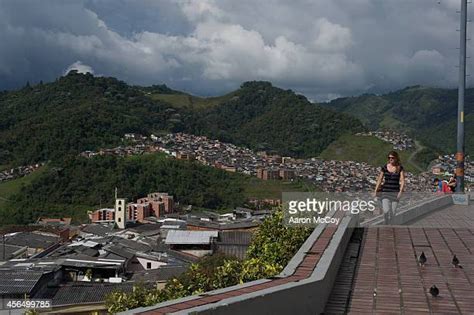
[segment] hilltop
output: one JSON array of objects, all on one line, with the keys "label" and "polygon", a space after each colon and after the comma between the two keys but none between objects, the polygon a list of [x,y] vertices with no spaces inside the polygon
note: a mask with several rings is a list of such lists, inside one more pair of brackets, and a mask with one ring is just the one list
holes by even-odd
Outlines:
[{"label": "hilltop", "polygon": [[[347,114],[341,113],[312,104],[303,96],[296,94],[292,91],[279,89],[266,82],[249,82],[242,84],[241,88],[225,96],[206,99],[197,98],[161,85],[146,88],[131,86],[114,78],[95,77],[90,74],[81,74],[74,71],[54,82],[32,86],[28,85],[18,91],[0,92],[0,165],[19,165],[48,160],[61,161],[66,156],[73,156],[83,151],[119,145],[125,132],[145,134],[168,132],[188,132],[242,145],[258,150],[267,150],[286,155],[301,156],[314,156],[342,134],[359,131],[363,128],[361,123]],[[187,99],[192,106],[173,101],[172,97]]]},{"label": "hilltop", "polygon": [[172,130],[175,111],[169,105],[148,99],[139,90],[113,78],[94,77],[90,74],[82,74],[71,72],[66,76],[59,78],[55,82],[33,86],[27,86],[20,90],[0,93],[0,164],[15,164],[19,165],[42,161],[53,160],[58,161],[69,155],[76,155],[85,150],[119,144],[124,133],[130,132],[147,133],[153,130]]},{"label": "hilltop", "polygon": [[202,134],[219,140],[249,147],[255,150],[264,150],[296,157],[310,157],[318,154],[332,142],[344,134],[365,130],[360,121],[349,115],[331,110],[311,103],[303,95],[298,95],[290,90],[284,90],[273,86],[268,82],[254,82],[245,82],[238,91],[234,91],[231,99],[220,104],[197,112],[192,116],[193,120],[187,122],[188,132],[195,134]]}]

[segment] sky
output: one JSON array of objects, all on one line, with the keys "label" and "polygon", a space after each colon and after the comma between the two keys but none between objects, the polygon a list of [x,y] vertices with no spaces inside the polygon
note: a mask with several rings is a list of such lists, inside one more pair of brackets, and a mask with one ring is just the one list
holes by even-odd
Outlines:
[{"label": "sky", "polygon": [[[248,0],[40,0],[0,0],[0,90],[18,88],[31,83],[52,81],[72,69],[100,76],[112,76],[131,84],[143,85],[162,84],[197,95],[208,96],[223,94],[239,87],[242,82],[252,80],[264,80],[286,89],[291,89],[312,99],[322,101],[338,97],[391,91],[417,84],[438,87],[455,87],[458,79],[459,16],[460,0]],[[473,51],[473,43],[469,40],[467,56]],[[472,72],[472,59],[468,59],[468,74]],[[473,14],[471,4],[468,10],[469,17]],[[468,38],[472,28],[471,22],[468,26]]]}]

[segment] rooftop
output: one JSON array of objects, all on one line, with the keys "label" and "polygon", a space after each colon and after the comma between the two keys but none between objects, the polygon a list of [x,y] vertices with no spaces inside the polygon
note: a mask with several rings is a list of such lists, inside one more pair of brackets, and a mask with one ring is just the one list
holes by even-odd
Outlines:
[{"label": "rooftop", "polygon": [[25,270],[0,270],[0,296],[6,294],[27,294],[31,293],[34,288],[40,280],[45,274],[45,273],[41,271]]},{"label": "rooftop", "polygon": [[210,244],[213,238],[218,238],[218,231],[198,231],[176,230],[170,230],[167,235],[165,243],[170,245],[185,244],[201,245],[202,244]]},{"label": "rooftop", "polygon": [[44,249],[58,242],[58,236],[52,236],[31,232],[19,232],[17,233],[7,234],[5,238],[5,243],[11,245],[22,246],[26,246],[32,248],[42,248]]},{"label": "rooftop", "polygon": [[62,285],[57,289],[52,299],[53,306],[73,305],[91,303],[103,303],[107,295],[115,291],[119,290],[127,292],[131,291],[133,287],[133,283],[112,284],[100,283],[93,283],[89,282],[83,283],[78,282],[72,284]]}]

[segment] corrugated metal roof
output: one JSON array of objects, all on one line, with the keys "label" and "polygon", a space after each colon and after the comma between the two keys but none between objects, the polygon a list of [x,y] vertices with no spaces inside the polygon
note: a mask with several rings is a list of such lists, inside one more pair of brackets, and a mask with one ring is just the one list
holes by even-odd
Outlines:
[{"label": "corrugated metal roof", "polygon": [[24,271],[0,270],[0,294],[29,294],[44,274],[43,272],[30,270]]},{"label": "corrugated metal roof", "polygon": [[193,231],[173,230],[169,230],[165,242],[165,243],[170,245],[177,244],[191,244],[195,245],[200,244],[210,244],[212,238],[217,238],[218,234],[218,231]]},{"label": "corrugated metal roof", "polygon": [[73,305],[83,303],[95,303],[104,301],[107,295],[115,291],[122,291],[129,292],[132,290],[134,283],[111,284],[85,283],[74,283],[61,286],[57,291],[55,295],[52,299],[54,306],[67,305]]},{"label": "corrugated metal roof", "polygon": [[252,237],[253,233],[249,231],[222,231],[220,232],[219,233],[219,239],[218,243],[220,244],[241,245],[249,245],[251,242]]}]

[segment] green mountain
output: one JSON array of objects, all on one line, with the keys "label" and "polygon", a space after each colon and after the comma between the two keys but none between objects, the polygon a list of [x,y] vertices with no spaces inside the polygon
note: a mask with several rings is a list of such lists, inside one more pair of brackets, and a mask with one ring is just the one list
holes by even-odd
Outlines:
[{"label": "green mountain", "polygon": [[[456,139],[457,107],[457,90],[454,90],[417,86],[382,95],[366,95],[336,99],[322,106],[353,115],[358,118],[370,129],[388,129],[399,130],[411,134],[428,146],[443,152],[455,152]],[[474,118],[473,114],[474,104],[474,89],[466,89],[465,116],[466,152],[474,150]]]},{"label": "green mountain", "polygon": [[[348,115],[314,105],[292,92],[276,88],[265,82],[245,82],[240,89],[224,96],[212,98],[197,98],[164,86],[140,87],[130,86],[113,78],[99,77],[72,72],[51,83],[26,86],[20,90],[0,93],[0,167],[6,167],[42,161],[50,161],[41,171],[16,181],[0,183],[0,224],[31,222],[41,215],[70,216],[83,221],[86,211],[98,206],[110,204],[114,187],[118,187],[124,197],[133,199],[155,190],[165,191],[175,195],[181,202],[216,210],[243,204],[247,197],[276,197],[283,190],[301,190],[306,188],[296,183],[284,185],[276,182],[265,182],[238,174],[233,174],[192,163],[163,158],[157,155],[129,158],[100,157],[88,160],[77,156],[82,151],[122,145],[121,137],[126,133],[188,132],[208,136],[258,149],[266,149],[282,154],[290,154],[298,156],[315,155],[344,133],[362,130],[362,124]],[[192,97],[193,106],[184,106],[168,101],[162,96]]]},{"label": "green mountain", "polygon": [[189,133],[201,134],[235,144],[248,146],[256,150],[265,150],[298,157],[308,157],[317,155],[332,142],[345,133],[354,133],[364,129],[360,121],[349,115],[340,113],[309,102],[304,96],[296,94],[292,91],[274,87],[268,82],[245,82],[238,91],[233,92],[231,98],[218,105],[195,112],[185,124]]},{"label": "green mountain", "polygon": [[[198,98],[171,89],[162,84],[145,88],[128,85],[115,79],[72,72],[52,83],[27,86],[17,91],[0,93],[0,165],[23,164],[45,160],[61,161],[65,156],[76,155],[83,151],[119,145],[123,134],[132,132],[145,134],[165,132],[185,132],[203,135],[259,149],[272,150],[281,154],[299,156],[314,156],[342,134],[362,130],[362,124],[350,116],[312,104],[303,96],[274,87],[269,82],[247,82],[238,90],[222,97]],[[181,104],[178,98],[183,98],[189,102]]]},{"label": "green mountain", "polygon": [[92,150],[102,147],[120,144],[121,137],[128,132],[146,133],[157,130],[174,130],[176,110],[161,102],[149,99],[139,90],[113,78],[95,77],[72,72],[68,75],[60,78],[55,82],[32,87],[28,86],[18,91],[0,93],[0,164],[22,164],[39,161],[63,159],[66,155],[76,155],[85,150]]}]

